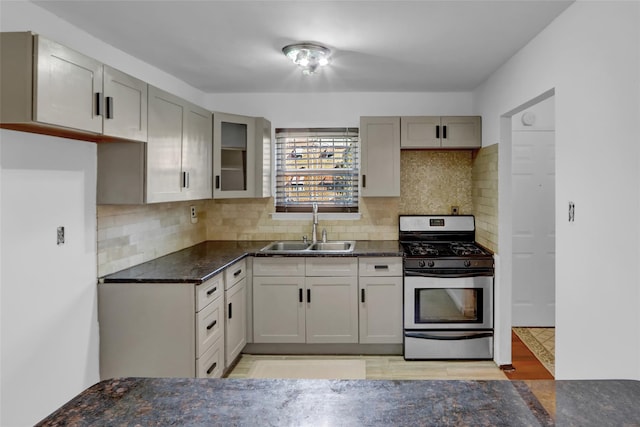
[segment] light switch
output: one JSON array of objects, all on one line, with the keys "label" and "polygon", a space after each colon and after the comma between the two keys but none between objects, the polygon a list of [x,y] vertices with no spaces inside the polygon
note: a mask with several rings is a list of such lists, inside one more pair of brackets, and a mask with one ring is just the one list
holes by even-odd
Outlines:
[{"label": "light switch", "polygon": [[64,226],[60,226],[58,227],[57,228],[57,245],[61,245],[65,243],[65,231]]},{"label": "light switch", "polygon": [[570,201],[569,203],[568,214],[568,218],[569,222],[574,222],[575,218],[575,205],[574,203]]}]

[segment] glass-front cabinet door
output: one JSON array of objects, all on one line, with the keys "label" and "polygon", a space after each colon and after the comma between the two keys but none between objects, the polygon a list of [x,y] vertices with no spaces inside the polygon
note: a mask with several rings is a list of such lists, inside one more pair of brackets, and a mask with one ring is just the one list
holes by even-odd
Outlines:
[{"label": "glass-front cabinet door", "polygon": [[214,145],[214,174],[213,178],[214,198],[234,198],[253,197],[255,193],[255,150],[253,146],[255,138],[255,119],[251,117],[216,112],[213,119]]}]

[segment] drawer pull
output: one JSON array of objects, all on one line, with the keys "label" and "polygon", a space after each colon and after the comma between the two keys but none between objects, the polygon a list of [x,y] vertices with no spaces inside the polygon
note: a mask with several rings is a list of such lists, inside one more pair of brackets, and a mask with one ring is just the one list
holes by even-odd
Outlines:
[{"label": "drawer pull", "polygon": [[242,273],[242,269],[240,269],[235,272],[234,273],[234,277],[236,277]]},{"label": "drawer pull", "polygon": [[217,366],[217,362],[214,362],[211,366],[206,372],[207,372],[207,375],[209,375],[214,371]]},{"label": "drawer pull", "polygon": [[361,289],[361,302],[364,303],[365,303],[365,289]]},{"label": "drawer pull", "polygon": [[209,296],[215,292],[217,291],[217,287],[213,287],[213,288],[207,291],[206,294],[208,296]]},{"label": "drawer pull", "polygon": [[388,270],[389,268],[389,266],[387,265],[375,265],[374,268],[376,270]]},{"label": "drawer pull", "polygon": [[208,330],[210,330],[217,324],[217,320],[215,320],[205,328]]}]

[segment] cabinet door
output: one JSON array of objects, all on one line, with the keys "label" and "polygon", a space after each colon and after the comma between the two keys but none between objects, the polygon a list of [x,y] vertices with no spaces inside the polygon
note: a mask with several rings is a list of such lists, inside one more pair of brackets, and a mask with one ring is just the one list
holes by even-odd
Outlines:
[{"label": "cabinet door", "polygon": [[221,113],[216,112],[213,116],[214,169],[214,198],[241,198],[254,197],[255,191],[255,119],[251,117]]},{"label": "cabinet door", "polygon": [[420,116],[407,116],[401,118],[401,148],[437,148],[441,146],[440,122],[440,117]]},{"label": "cabinet door", "polygon": [[246,344],[246,278],[239,282],[225,293],[226,304],[225,307],[225,360],[225,368],[229,367],[234,360],[239,355]]},{"label": "cabinet door", "polygon": [[271,183],[271,146],[272,148],[271,124],[269,120],[260,117],[255,119],[255,129],[256,137],[255,141],[256,163],[255,167],[256,171],[255,178],[255,197],[259,198],[270,197],[272,192]]},{"label": "cabinet door", "polygon": [[184,101],[173,95],[151,86],[149,90],[149,121],[146,170],[146,201],[149,203],[181,200],[185,197],[181,194],[182,184],[181,164],[182,154],[182,140],[184,120]]},{"label": "cabinet door", "polygon": [[253,276],[253,319],[254,343],[305,343],[305,277],[291,277]]},{"label": "cabinet door", "polygon": [[358,328],[357,277],[306,277],[306,284],[307,288],[306,295],[306,343],[358,343]]},{"label": "cabinet door", "polygon": [[360,343],[372,344],[377,343],[403,343],[403,337],[402,310],[403,306],[402,293],[402,277],[361,277],[359,281],[359,313]]},{"label": "cabinet door", "polygon": [[362,197],[400,197],[400,117],[361,117],[360,124],[360,134],[362,159],[361,166],[361,175]]},{"label": "cabinet door", "polygon": [[35,68],[34,84],[35,88],[34,96],[36,100],[34,119],[39,122],[52,124],[101,134],[103,125],[101,98],[103,81],[103,68],[102,63],[40,36],[35,36],[35,40],[37,64]]},{"label": "cabinet door", "polygon": [[104,70],[104,120],[103,131],[104,135],[147,142],[147,98],[148,86],[145,82],[105,65]]},{"label": "cabinet door", "polygon": [[185,109],[185,130],[182,148],[182,190],[185,194],[185,199],[190,200],[212,198],[212,137],[211,112],[188,103]]},{"label": "cabinet door", "polygon": [[457,117],[441,117],[442,133],[442,148],[481,148],[481,144],[482,136],[481,117],[477,116],[461,116]]}]

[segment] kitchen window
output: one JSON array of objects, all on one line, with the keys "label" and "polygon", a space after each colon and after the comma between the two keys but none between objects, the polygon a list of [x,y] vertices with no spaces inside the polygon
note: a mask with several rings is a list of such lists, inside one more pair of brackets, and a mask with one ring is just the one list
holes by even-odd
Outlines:
[{"label": "kitchen window", "polygon": [[275,200],[276,212],[310,212],[313,203],[317,203],[320,212],[358,212],[358,179],[359,141],[357,128],[305,128],[303,129],[276,129],[276,180],[275,184],[276,196]]}]

